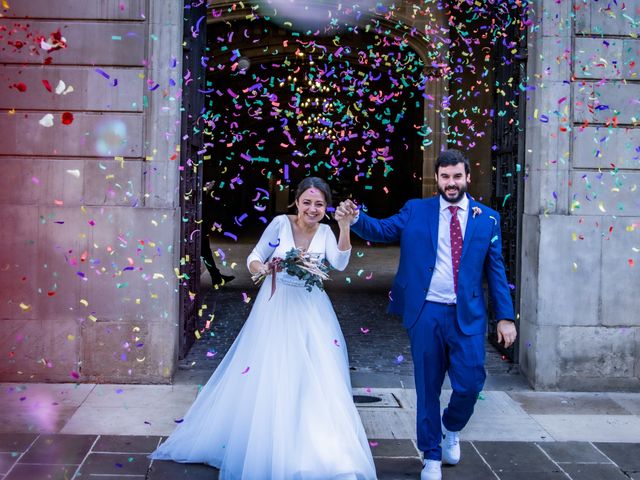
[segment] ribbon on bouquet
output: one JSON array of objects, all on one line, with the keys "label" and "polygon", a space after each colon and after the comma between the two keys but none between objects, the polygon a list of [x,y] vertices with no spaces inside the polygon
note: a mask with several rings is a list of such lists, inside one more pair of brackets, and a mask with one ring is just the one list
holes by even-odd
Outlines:
[{"label": "ribbon on bouquet", "polygon": [[272,298],[275,292],[277,283],[276,280],[276,273],[283,270],[281,264],[282,259],[278,257],[274,257],[269,264],[269,270],[271,273],[272,278],[271,293],[269,300]]}]

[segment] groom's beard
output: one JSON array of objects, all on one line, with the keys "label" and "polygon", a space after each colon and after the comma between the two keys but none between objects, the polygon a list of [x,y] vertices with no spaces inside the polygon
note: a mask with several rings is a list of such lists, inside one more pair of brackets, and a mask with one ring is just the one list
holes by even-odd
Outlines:
[{"label": "groom's beard", "polygon": [[438,191],[442,198],[449,203],[454,204],[460,201],[466,193],[467,189],[466,185],[459,188],[457,187],[448,187],[443,190],[438,185]]}]

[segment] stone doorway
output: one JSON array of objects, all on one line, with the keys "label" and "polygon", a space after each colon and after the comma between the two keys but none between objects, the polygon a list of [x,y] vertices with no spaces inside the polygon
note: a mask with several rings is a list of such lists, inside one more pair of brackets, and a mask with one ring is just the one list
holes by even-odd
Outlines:
[{"label": "stone doorway", "polygon": [[[198,92],[206,97],[200,112],[193,111],[191,129],[204,136],[195,160],[188,167],[198,166],[191,177],[201,189],[204,184],[210,183],[216,186],[203,197],[201,206],[191,207],[195,215],[182,217],[189,226],[182,242],[189,243],[203,217],[211,216],[204,224],[211,225],[214,250],[223,268],[234,266],[244,275],[243,258],[224,257],[236,242],[245,248],[245,257],[269,217],[285,211],[292,198],[291,186],[308,173],[328,178],[339,200],[350,194],[364,202],[378,218],[394,213],[409,198],[431,195],[434,191],[432,162],[442,145],[457,147],[474,144],[469,154],[474,164],[474,181],[470,193],[487,203],[496,205],[497,192],[495,135],[499,134],[485,118],[485,135],[476,135],[467,119],[472,118],[476,126],[492,107],[495,89],[487,96],[458,96],[451,90],[460,85],[447,81],[423,62],[421,74],[429,79],[420,98],[386,114],[406,129],[416,127],[424,117],[431,131],[417,128],[409,135],[399,127],[389,132],[391,142],[375,144],[373,135],[367,139],[381,158],[366,169],[353,169],[358,163],[343,159],[363,157],[362,148],[348,146],[341,150],[328,148],[327,140],[340,143],[340,132],[331,131],[327,110],[343,108],[352,127],[364,104],[348,105],[348,93],[341,99],[327,77],[332,67],[327,58],[341,49],[345,62],[358,63],[357,47],[349,52],[348,31],[343,34],[339,46],[310,37],[295,35],[285,28],[263,21],[247,20],[248,11],[221,12],[214,5],[207,14],[208,27],[202,69],[195,65],[190,78],[201,82]],[[193,265],[190,285],[183,284],[183,315],[191,317],[181,325],[197,325],[201,331],[214,313],[211,298],[227,298],[219,292],[203,290]],[[492,38],[484,38],[478,44],[451,46],[461,58],[466,48],[479,57],[492,45]],[[383,157],[395,148],[409,152],[407,161],[390,170]],[[376,275],[375,269],[359,269],[345,288],[351,288],[359,281],[366,290],[369,275]],[[441,106],[465,111],[464,104],[474,100],[464,118],[442,114]],[[427,51],[425,46],[416,41],[409,50],[418,65]],[[368,124],[372,133],[391,128],[373,113]],[[296,91],[297,82],[306,82],[313,94],[305,96]],[[459,76],[462,85],[473,91],[474,75]],[[391,85],[388,81],[375,94],[382,98]],[[318,152],[329,153],[325,162],[309,162],[321,156]],[[368,73],[356,69],[346,74],[363,77]],[[275,73],[267,67],[275,63],[285,68]],[[363,49],[367,44],[361,39],[351,40]],[[383,61],[395,58],[390,47]],[[199,256],[192,244],[191,263]],[[185,332],[184,338],[196,334],[195,328]],[[494,71],[488,70],[489,84],[494,80]],[[280,113],[274,116],[274,96]],[[288,115],[284,98],[295,115]],[[510,174],[505,167],[500,169],[500,175]],[[309,119],[314,119],[316,130],[309,126]],[[376,128],[370,127],[373,120],[379,120]],[[509,113],[518,117],[517,108]],[[463,68],[453,64],[444,68]],[[229,39],[240,39],[232,45]]]}]

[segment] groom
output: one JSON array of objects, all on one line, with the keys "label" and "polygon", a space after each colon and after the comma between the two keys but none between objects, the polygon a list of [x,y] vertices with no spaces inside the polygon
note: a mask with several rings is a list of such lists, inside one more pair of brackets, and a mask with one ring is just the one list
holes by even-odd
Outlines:
[{"label": "groom", "polygon": [[[382,220],[372,218],[360,211],[352,227],[353,231],[366,240],[377,242],[400,242],[400,263],[392,288],[389,312],[403,315],[403,323],[410,337],[417,395],[417,445],[424,453],[424,465],[420,480],[438,480],[442,478],[441,462],[456,465],[460,459],[459,433],[469,420],[486,377],[484,366],[484,336],[487,330],[486,310],[483,291],[483,275],[487,281],[494,312],[498,320],[497,331],[498,341],[509,347],[515,340],[514,312],[505,273],[501,249],[500,217],[497,212],[473,200],[466,194],[470,176],[469,160],[458,150],[449,150],[440,154],[436,162],[436,178],[439,196],[408,201],[398,214]],[[448,405],[441,418],[439,398],[445,374],[448,373],[453,391]],[[336,208],[336,218],[354,212],[358,208],[348,199]]]}]

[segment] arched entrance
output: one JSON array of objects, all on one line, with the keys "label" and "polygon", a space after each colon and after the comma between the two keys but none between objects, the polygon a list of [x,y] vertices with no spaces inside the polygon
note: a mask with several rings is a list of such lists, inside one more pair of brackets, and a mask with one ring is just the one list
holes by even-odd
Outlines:
[{"label": "arched entrance", "polygon": [[[347,29],[331,37],[304,35],[251,16],[251,10],[215,9],[204,14],[201,6],[185,36],[201,65],[192,61],[193,70],[185,70],[185,78],[201,84],[196,90],[200,98],[185,114],[191,125],[184,131],[194,155],[184,154],[185,193],[199,191],[185,197],[196,202],[202,185],[209,184],[202,206],[184,205],[195,214],[183,215],[185,247],[200,235],[199,221],[222,238],[255,237],[269,217],[285,211],[293,197],[289,187],[310,174],[328,178],[337,200],[352,195],[379,217],[394,214],[407,199],[429,195],[434,191],[432,162],[443,144],[467,149],[474,164],[472,194],[490,204],[493,198],[495,145],[492,141],[493,90],[487,90],[499,65],[486,66],[495,37],[479,34],[475,42],[446,42],[438,46],[449,54],[429,52],[433,45],[423,39],[432,34],[436,39],[438,28],[414,20],[425,36],[406,34],[412,27],[382,17],[366,32]],[[188,329],[202,313],[198,307],[199,285],[196,268],[184,265],[192,274],[183,294],[185,339],[194,333]],[[485,72],[476,72],[485,80],[479,81],[466,66],[474,56],[483,57]],[[477,30],[491,27],[491,18],[474,19]],[[182,258],[199,259],[195,244]],[[470,19],[449,17],[448,24]],[[202,18],[210,23],[205,35]],[[197,39],[192,27],[199,22]],[[194,143],[192,132],[202,138]],[[451,70],[465,73],[451,76]]]}]

